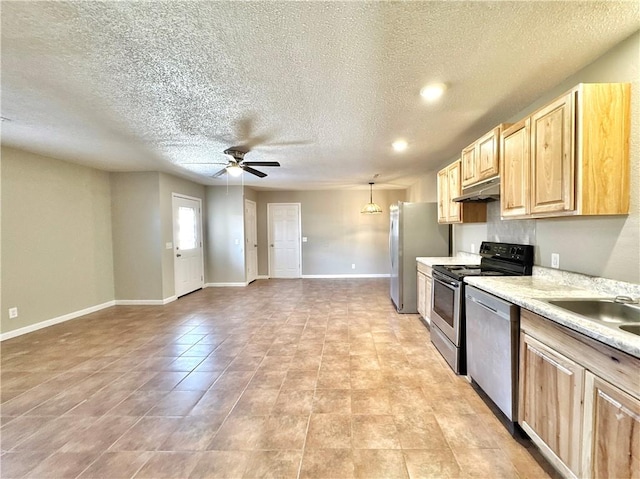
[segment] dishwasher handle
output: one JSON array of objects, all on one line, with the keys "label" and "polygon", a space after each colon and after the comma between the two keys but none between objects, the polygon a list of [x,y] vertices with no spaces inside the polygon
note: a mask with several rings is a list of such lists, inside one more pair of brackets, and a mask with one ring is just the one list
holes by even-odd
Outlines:
[{"label": "dishwasher handle", "polygon": [[474,296],[473,293],[467,292],[466,296],[467,300],[471,301],[487,311],[489,314],[493,314],[498,316],[506,320],[512,320],[511,309],[513,305],[509,303],[504,303],[505,307],[501,308],[497,308],[490,306],[484,302],[479,298]]},{"label": "dishwasher handle", "polygon": [[482,307],[483,307],[497,314],[498,314],[498,311],[495,309],[489,306],[477,299],[473,297],[470,297],[470,299]]}]

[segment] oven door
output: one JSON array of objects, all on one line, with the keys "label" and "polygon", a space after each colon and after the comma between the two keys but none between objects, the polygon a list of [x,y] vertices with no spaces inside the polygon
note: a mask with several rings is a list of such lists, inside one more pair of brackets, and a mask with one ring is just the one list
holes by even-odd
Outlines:
[{"label": "oven door", "polygon": [[446,276],[436,271],[433,271],[432,303],[431,320],[450,340],[456,347],[460,347],[461,333],[460,323],[461,303],[461,295],[462,283]]}]

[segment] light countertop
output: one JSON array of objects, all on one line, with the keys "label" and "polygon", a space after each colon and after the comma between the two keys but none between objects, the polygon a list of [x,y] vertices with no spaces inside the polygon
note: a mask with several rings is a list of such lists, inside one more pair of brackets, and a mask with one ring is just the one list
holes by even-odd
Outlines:
[{"label": "light countertop", "polygon": [[435,265],[473,265],[480,264],[480,255],[465,254],[451,257],[417,257],[416,261],[431,267]]},{"label": "light countertop", "polygon": [[[535,276],[515,277],[485,277],[475,276],[465,277],[465,282],[478,288],[540,315],[559,324],[632,355],[640,358],[640,336],[613,328],[608,327],[579,315],[540,300],[556,298],[591,298],[612,297],[616,295],[606,294],[590,289],[552,280],[548,278]],[[622,292],[617,294],[626,294]]]}]

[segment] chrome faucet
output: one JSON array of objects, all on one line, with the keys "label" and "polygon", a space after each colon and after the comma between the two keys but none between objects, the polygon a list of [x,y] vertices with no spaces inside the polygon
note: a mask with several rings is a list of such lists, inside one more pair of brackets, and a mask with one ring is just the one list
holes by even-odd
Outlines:
[{"label": "chrome faucet", "polygon": [[625,295],[620,295],[615,297],[614,301],[615,303],[628,304],[638,304],[639,301]]}]

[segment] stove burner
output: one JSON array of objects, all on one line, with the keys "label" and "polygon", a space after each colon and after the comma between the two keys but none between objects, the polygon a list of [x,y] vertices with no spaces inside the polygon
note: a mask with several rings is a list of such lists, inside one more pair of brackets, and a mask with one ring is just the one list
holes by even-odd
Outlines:
[{"label": "stove burner", "polygon": [[434,265],[433,269],[453,279],[460,281],[466,276],[501,276],[530,275],[533,262],[533,247],[529,245],[517,245],[498,243],[483,242],[480,250],[482,258],[480,265]]}]

